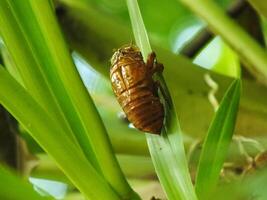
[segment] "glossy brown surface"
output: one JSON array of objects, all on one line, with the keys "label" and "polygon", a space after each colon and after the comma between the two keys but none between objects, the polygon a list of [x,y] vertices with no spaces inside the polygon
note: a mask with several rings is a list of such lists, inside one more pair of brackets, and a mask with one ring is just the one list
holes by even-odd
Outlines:
[{"label": "glossy brown surface", "polygon": [[142,131],[156,134],[160,134],[163,124],[164,115],[164,111],[163,106],[158,96],[158,88],[156,82],[152,79],[152,75],[157,71],[163,69],[162,65],[155,63],[155,54],[153,53],[150,54],[146,63],[143,60],[140,50],[136,46],[130,45],[121,48],[116,51],[111,59],[111,63],[110,76],[113,90],[129,121],[138,129]]}]

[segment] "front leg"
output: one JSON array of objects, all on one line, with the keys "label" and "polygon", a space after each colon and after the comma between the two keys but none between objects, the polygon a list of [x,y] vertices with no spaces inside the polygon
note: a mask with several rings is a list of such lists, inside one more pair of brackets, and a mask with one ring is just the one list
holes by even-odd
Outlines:
[{"label": "front leg", "polygon": [[157,60],[154,64],[152,71],[152,73],[157,73],[155,72],[162,73],[164,68],[164,67],[162,63],[158,63]]},{"label": "front leg", "polygon": [[148,69],[150,75],[152,75],[157,72],[162,73],[164,68],[163,64],[157,62],[156,57],[156,56],[155,52],[153,52],[149,54],[147,60],[146,65]]},{"label": "front leg", "polygon": [[155,52],[152,52],[148,55],[147,59],[146,66],[149,72],[151,72],[153,70],[156,57],[156,56]]}]

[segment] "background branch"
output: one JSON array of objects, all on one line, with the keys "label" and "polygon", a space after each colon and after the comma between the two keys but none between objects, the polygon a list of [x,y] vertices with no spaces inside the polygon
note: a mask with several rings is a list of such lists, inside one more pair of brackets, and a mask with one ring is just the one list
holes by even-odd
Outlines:
[{"label": "background branch", "polygon": [[[256,12],[247,1],[243,0],[236,0],[230,6],[226,11],[226,12],[229,16],[237,21],[247,32],[261,44],[264,45],[264,40],[261,28],[260,20]],[[191,58],[195,57],[199,52],[202,49],[216,36],[205,26],[188,42],[182,48],[180,52],[179,53],[188,57]]]}]

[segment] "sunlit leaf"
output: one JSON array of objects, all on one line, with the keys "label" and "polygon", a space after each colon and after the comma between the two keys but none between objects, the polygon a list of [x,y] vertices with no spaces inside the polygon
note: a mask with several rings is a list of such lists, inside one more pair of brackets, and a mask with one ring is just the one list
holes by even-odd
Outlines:
[{"label": "sunlit leaf", "polygon": [[85,87],[72,61],[69,50],[66,45],[59,28],[54,14],[48,1],[37,1],[33,0],[21,1],[2,0],[0,11],[1,32],[4,41],[15,63],[28,91],[40,104],[48,113],[51,117],[59,123],[64,130],[65,134],[69,136],[74,144],[81,148],[87,158],[100,175],[104,177],[110,184],[115,191],[121,196],[127,196],[136,195],[129,186],[123,174],[115,157],[109,138],[92,99]]},{"label": "sunlit leaf", "polygon": [[21,86],[7,73],[3,67],[0,67],[0,102],[25,128],[47,153],[53,157],[62,170],[70,179],[88,198],[99,199],[118,199],[118,197],[111,188],[109,184],[99,175],[93,167],[86,159],[81,151],[70,139],[65,133],[63,128],[33,99],[25,89]]},{"label": "sunlit leaf", "polygon": [[241,88],[239,78],[233,82],[223,98],[209,129],[209,130],[205,139],[199,162],[196,179],[196,184],[195,186],[197,194],[200,199],[206,199],[209,193],[213,191],[218,181],[219,175],[228,152],[229,147],[234,131],[236,118],[239,104],[240,96],[240,92]]}]

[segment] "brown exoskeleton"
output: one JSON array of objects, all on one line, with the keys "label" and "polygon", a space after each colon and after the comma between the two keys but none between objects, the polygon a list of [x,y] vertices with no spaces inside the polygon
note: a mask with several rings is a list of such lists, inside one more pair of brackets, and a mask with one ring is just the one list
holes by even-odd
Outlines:
[{"label": "brown exoskeleton", "polygon": [[111,59],[110,77],[113,90],[129,121],[139,130],[155,134],[160,134],[163,126],[164,114],[164,109],[162,104],[158,95],[158,85],[152,78],[153,74],[158,71],[163,72],[163,65],[156,62],[156,56],[154,52],[149,55],[146,64],[143,60],[140,50],[135,45],[129,45],[119,48],[114,54]]}]

